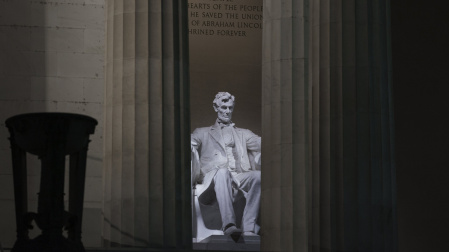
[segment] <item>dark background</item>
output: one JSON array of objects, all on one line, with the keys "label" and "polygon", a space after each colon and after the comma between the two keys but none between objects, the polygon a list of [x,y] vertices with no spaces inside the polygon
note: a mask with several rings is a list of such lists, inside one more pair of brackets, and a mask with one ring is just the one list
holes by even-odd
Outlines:
[{"label": "dark background", "polygon": [[[189,22],[189,29],[224,30],[245,31],[247,36],[218,36],[194,35],[190,34],[189,38],[190,62],[190,109],[191,129],[211,126],[216,122],[217,114],[213,108],[212,103],[216,94],[225,91],[235,96],[235,110],[233,114],[232,121],[236,123],[237,127],[248,129],[261,136],[261,119],[262,111],[261,90],[262,74],[261,70],[262,56],[262,29],[224,28],[201,26],[194,26]],[[211,8],[211,10],[197,9],[189,9],[189,21],[197,20],[207,21],[246,22],[246,19],[227,19],[224,13],[232,13],[237,15],[246,14],[262,14],[262,11],[239,11],[215,10]],[[223,6],[227,4],[257,6],[262,6],[263,2],[259,0],[234,0],[230,2],[203,0],[189,0],[189,3],[221,4]],[[191,13],[198,11],[200,18],[202,12],[222,13],[224,18],[205,19],[192,17]],[[261,23],[261,21],[254,21],[250,22]]]},{"label": "dark background", "polygon": [[423,251],[449,251],[449,119],[449,62],[449,6],[446,1],[400,0],[391,0],[393,80],[394,92],[396,148],[398,225],[399,246],[400,252]]}]

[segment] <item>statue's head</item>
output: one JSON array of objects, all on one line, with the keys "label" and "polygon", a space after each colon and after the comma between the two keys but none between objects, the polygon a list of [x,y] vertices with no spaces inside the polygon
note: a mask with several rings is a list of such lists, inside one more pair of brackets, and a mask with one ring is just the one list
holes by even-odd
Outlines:
[{"label": "statue's head", "polygon": [[222,123],[227,123],[231,122],[232,114],[234,109],[235,101],[235,97],[229,93],[227,92],[219,92],[215,97],[214,101],[213,102],[213,106],[215,110],[217,113],[219,121],[224,122]]}]

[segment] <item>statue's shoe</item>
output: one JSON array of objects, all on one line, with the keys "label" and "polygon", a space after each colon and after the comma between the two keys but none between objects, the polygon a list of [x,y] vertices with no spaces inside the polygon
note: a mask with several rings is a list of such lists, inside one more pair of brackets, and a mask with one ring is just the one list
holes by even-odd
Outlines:
[{"label": "statue's shoe", "polygon": [[242,230],[237,228],[235,225],[229,227],[224,230],[224,235],[230,235],[234,236],[239,235],[242,233]]}]

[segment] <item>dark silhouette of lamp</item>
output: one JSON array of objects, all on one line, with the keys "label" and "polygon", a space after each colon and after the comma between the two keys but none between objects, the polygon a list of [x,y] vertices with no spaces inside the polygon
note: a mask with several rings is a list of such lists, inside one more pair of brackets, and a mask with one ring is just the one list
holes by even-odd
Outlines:
[{"label": "dark silhouette of lamp", "polygon": [[[6,126],[9,130],[12,156],[17,234],[17,239],[12,250],[13,252],[32,251],[85,251],[81,239],[81,231],[84,193],[86,162],[90,134],[93,134],[97,121],[90,117],[82,115],[65,113],[31,113],[14,116],[6,120]],[[38,156],[41,161],[41,167],[40,190],[38,194],[38,206],[37,213],[28,212],[26,152]],[[64,193],[65,159],[69,155],[69,199],[68,212],[64,208]],[[34,239],[29,239],[28,232],[33,220],[43,233]],[[67,229],[68,237],[63,236],[63,228]]]}]

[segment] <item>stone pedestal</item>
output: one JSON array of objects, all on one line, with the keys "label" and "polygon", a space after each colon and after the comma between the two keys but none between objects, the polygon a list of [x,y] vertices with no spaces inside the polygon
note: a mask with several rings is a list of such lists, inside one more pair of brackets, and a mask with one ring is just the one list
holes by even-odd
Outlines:
[{"label": "stone pedestal", "polygon": [[[6,123],[11,135],[10,139],[12,153],[17,232],[17,240],[12,250],[16,252],[29,251],[84,251],[81,236],[85,176],[87,148],[89,141],[89,135],[93,134],[97,121],[89,117],[75,114],[55,113],[35,113],[19,115],[9,118]],[[26,152],[39,156],[41,160],[41,178],[37,213],[28,212]],[[64,210],[65,155],[70,155],[69,186],[69,211]],[[42,231],[41,235],[36,238],[29,240],[28,231],[33,220]],[[68,238],[63,237],[63,227],[68,230]]]},{"label": "stone pedestal", "polygon": [[209,251],[213,250],[236,251],[260,251],[260,236],[241,236],[235,240],[229,236],[221,235],[213,235],[198,243],[193,243],[193,250],[204,250]]}]

